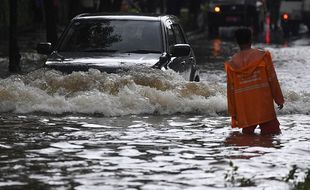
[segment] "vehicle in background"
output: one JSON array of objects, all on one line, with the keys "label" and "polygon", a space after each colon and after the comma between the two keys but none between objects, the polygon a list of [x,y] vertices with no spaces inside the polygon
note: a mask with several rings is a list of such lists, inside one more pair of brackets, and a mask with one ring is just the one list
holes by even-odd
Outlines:
[{"label": "vehicle in background", "polygon": [[265,1],[261,0],[211,0],[209,4],[209,9],[207,14],[208,20],[208,29],[211,36],[219,34],[219,27],[224,26],[248,26],[253,28],[254,33],[258,33],[263,31],[265,19],[266,9]]},{"label": "vehicle in background", "polygon": [[122,15],[110,14],[83,14],[73,18],[67,29],[63,33],[53,50],[50,43],[42,43],[38,45],[37,50],[40,54],[49,54],[45,66],[54,69],[69,73],[75,71],[86,71],[91,68],[110,73],[114,73],[119,72],[140,66],[145,66],[164,70],[171,69],[179,73],[186,79],[192,81],[199,81],[199,71],[193,51],[186,38],[182,28],[176,16],[142,15],[126,14]]},{"label": "vehicle in background", "polygon": [[281,19],[281,27],[285,36],[289,36],[291,34],[296,35],[298,34],[300,25],[302,21],[302,13],[303,1],[301,0],[282,0],[280,4],[280,9],[279,11]]}]

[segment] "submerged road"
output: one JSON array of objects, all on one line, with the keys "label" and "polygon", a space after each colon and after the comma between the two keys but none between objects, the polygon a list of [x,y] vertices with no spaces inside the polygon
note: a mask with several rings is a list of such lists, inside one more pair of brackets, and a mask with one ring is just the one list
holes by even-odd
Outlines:
[{"label": "submerged road", "polygon": [[[201,83],[192,83],[185,81],[174,72],[165,73],[151,70],[138,70],[122,75],[100,73],[94,70],[87,73],[78,72],[68,75],[42,69],[22,75],[7,77],[0,80],[0,189],[69,189],[84,190],[96,189],[169,190],[230,189],[277,190],[292,189],[299,182],[304,181],[310,166],[310,141],[308,133],[310,125],[310,90],[309,36],[302,36],[282,44],[255,43],[254,47],[263,47],[269,50],[273,57],[286,101],[284,109],[278,113],[283,134],[275,136],[259,136],[259,129],[254,137],[240,134],[239,130],[232,130],[229,125],[229,119],[226,114],[225,74],[223,70],[223,62],[228,59],[236,49],[234,42],[224,37],[212,40],[203,38],[193,42],[201,69]],[[33,68],[30,63],[29,70]]]}]

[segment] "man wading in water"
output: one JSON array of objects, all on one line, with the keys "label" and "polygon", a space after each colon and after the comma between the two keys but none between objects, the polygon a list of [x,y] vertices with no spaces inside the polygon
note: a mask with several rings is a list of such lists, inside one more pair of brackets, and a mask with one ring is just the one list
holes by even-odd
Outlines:
[{"label": "man wading in water", "polygon": [[284,100],[273,64],[270,52],[251,48],[252,38],[252,31],[248,28],[240,28],[235,31],[235,37],[240,49],[232,58],[231,60],[225,63],[225,68],[227,75],[227,90],[228,112],[231,117],[231,124],[233,128],[237,127],[242,128],[242,132],[246,134],[253,134],[256,127],[259,125],[261,130],[261,134],[280,134],[281,132],[275,111],[273,100],[277,104],[279,109],[283,109]]}]

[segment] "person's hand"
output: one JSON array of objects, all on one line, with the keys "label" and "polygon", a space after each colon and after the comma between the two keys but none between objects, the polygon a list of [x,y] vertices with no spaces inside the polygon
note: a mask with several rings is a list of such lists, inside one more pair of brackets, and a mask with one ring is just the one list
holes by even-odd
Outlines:
[{"label": "person's hand", "polygon": [[283,108],[283,104],[279,104],[278,107],[279,111],[280,110]]}]

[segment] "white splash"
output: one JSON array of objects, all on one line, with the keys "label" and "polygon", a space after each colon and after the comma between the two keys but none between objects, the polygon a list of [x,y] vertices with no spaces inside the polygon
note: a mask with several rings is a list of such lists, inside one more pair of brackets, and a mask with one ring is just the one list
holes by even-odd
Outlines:
[{"label": "white splash", "polygon": [[310,93],[309,89],[310,85],[310,62],[309,58],[310,50],[308,46],[298,46],[296,47],[291,47],[278,49],[269,49],[273,57],[277,72],[279,81],[280,81],[284,96],[286,101],[284,109],[279,113],[288,114],[294,113],[301,114],[310,114]]},{"label": "white splash", "polygon": [[225,90],[218,86],[212,86],[205,82],[196,83],[186,81],[176,73],[172,71],[163,71],[145,68],[139,68],[139,69],[120,74],[112,74],[102,73],[97,70],[91,70],[88,72],[75,72],[71,74],[65,74],[52,70],[41,69],[23,76],[18,75],[7,78],[0,81],[0,112],[15,112],[20,113],[43,112],[55,114],[74,113],[92,114],[97,113],[107,116],[115,116],[135,114],[155,114],[194,113],[214,114],[226,111],[225,94]]}]

